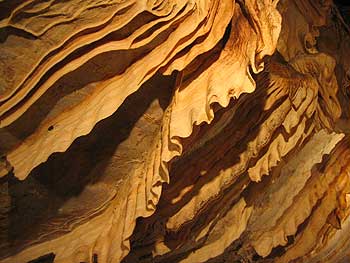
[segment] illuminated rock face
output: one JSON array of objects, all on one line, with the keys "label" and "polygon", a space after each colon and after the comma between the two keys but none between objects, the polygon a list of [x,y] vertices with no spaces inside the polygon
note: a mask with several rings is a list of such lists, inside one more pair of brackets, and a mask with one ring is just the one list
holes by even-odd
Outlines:
[{"label": "illuminated rock face", "polygon": [[350,262],[350,52],[350,7],[344,2],[301,0],[98,0],[36,0],[22,1],[2,0],[0,7],[0,262],[56,262],[60,263],[209,262]]}]

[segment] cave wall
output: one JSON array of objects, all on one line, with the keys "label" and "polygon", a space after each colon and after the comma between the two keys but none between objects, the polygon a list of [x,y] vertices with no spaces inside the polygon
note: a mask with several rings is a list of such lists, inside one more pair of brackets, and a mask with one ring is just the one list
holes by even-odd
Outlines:
[{"label": "cave wall", "polygon": [[350,74],[350,9],[346,1],[280,0],[249,0],[243,1],[221,0],[40,0],[18,1],[2,0],[0,7],[0,262],[8,263],[21,262],[95,263],[178,262],[346,262],[350,261],[350,124],[349,120]]}]

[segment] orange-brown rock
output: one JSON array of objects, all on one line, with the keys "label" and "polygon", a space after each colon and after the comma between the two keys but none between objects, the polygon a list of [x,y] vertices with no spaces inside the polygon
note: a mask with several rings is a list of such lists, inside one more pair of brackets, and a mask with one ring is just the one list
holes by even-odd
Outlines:
[{"label": "orange-brown rock", "polygon": [[318,0],[84,0],[0,0],[0,263],[41,262],[74,263],[219,262],[348,262],[350,258],[350,54],[350,6],[346,1]]}]

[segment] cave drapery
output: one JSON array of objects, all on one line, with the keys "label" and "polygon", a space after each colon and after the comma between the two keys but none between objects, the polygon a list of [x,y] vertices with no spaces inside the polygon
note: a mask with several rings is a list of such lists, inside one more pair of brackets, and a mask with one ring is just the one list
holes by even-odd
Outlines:
[{"label": "cave drapery", "polygon": [[0,263],[45,262],[70,263],[222,262],[341,262],[350,262],[350,4],[345,1],[318,0],[0,0]]}]

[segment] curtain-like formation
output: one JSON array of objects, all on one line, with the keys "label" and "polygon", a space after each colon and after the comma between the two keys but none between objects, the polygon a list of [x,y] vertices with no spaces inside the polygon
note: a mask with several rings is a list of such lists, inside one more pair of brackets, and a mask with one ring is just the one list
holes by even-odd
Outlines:
[{"label": "curtain-like formation", "polygon": [[27,262],[43,257],[60,263],[93,262],[317,262],[324,259],[329,263],[349,259],[350,236],[348,232],[350,204],[349,144],[350,32],[342,13],[333,1],[291,0],[134,0],[63,1],[53,0],[4,1],[0,4],[0,52],[0,249],[0,263]]}]

